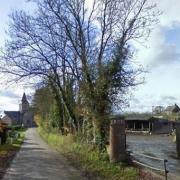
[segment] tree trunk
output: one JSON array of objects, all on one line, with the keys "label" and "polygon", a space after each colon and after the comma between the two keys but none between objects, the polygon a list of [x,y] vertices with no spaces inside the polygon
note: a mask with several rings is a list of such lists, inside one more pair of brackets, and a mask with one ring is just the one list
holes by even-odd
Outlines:
[{"label": "tree trunk", "polygon": [[97,118],[100,120],[95,119],[97,120],[93,123],[95,126],[94,135],[94,139],[95,143],[97,146],[100,152],[102,152],[106,150],[106,146],[108,139],[107,140],[108,134],[107,128],[108,129],[106,120],[103,121],[101,118]]}]

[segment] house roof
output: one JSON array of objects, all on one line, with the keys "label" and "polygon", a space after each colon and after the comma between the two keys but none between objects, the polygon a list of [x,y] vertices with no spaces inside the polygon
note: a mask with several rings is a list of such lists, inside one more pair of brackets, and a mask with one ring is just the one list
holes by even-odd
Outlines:
[{"label": "house roof", "polygon": [[176,113],[180,111],[180,109],[178,105],[176,104],[172,106],[169,106],[164,110],[167,111]]},{"label": "house roof", "polygon": [[4,111],[5,115],[7,116],[14,121],[14,122],[19,123],[20,119],[20,112],[18,111]]},{"label": "house roof", "polygon": [[152,118],[152,114],[148,113],[141,113],[143,114],[137,113],[138,114],[135,113],[131,113],[133,114],[129,114],[125,116],[125,120],[150,120],[148,119]]}]

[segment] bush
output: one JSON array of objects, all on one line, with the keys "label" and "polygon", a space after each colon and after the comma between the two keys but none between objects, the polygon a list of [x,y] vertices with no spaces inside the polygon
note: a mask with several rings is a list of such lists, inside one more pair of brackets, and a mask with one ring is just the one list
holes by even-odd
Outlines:
[{"label": "bush", "polygon": [[5,144],[7,140],[7,132],[5,131],[1,132],[0,133],[1,144]]},{"label": "bush", "polygon": [[25,131],[27,129],[25,128],[20,125],[14,125],[13,127],[12,125],[10,129],[16,131]]}]

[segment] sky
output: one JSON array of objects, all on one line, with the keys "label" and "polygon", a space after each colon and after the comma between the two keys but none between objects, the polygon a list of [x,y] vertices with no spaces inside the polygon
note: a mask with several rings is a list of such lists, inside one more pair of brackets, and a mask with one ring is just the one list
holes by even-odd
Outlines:
[{"label": "sky", "polygon": [[[26,93],[28,98],[31,99],[30,96],[32,96],[32,95],[34,91],[32,88],[21,84],[17,84],[15,83],[11,85],[6,85],[6,83],[2,83],[4,84],[0,84],[0,113],[1,115],[4,110],[19,110],[19,104],[21,100],[24,91]],[[32,7],[33,6],[29,4],[31,3],[27,3],[26,0],[5,0],[7,1],[0,0],[0,47],[4,47],[4,43],[7,37],[6,32],[4,32],[8,30],[9,16],[9,14],[14,10],[22,10],[31,11]]]},{"label": "sky", "polygon": [[138,61],[149,71],[145,76],[145,84],[138,86],[131,96],[130,105],[127,111],[141,111],[145,112],[147,111],[151,111],[153,106],[165,106],[172,105],[176,103],[180,105],[180,13],[179,9],[180,5],[180,0],[165,0],[161,1],[157,1],[158,9],[164,13],[160,17],[160,22],[157,27],[154,28],[154,30],[145,45],[137,45],[138,52],[137,57]]},{"label": "sky", "polygon": [[[127,111],[131,111],[142,112],[151,111],[153,106],[158,106],[160,105],[165,106],[172,105],[176,103],[180,105],[180,13],[179,9],[180,5],[180,0],[160,0],[149,0],[152,1],[157,2],[158,9],[164,13],[159,17],[160,22],[154,29],[149,38],[146,42],[142,44],[136,43],[135,46],[137,51],[136,54],[136,61],[144,66],[148,71],[145,75],[145,83],[137,87],[131,91],[129,102],[129,107],[124,110]],[[33,94],[33,90],[29,87],[21,85],[15,85],[10,87],[2,85],[0,85],[0,111],[7,110],[18,110],[18,105],[21,99],[23,92],[30,96]],[[9,15],[12,10],[19,9],[30,11],[32,6],[24,0],[8,0],[4,1],[0,1],[0,47],[3,47],[4,41],[7,37],[5,32],[8,28]]]}]

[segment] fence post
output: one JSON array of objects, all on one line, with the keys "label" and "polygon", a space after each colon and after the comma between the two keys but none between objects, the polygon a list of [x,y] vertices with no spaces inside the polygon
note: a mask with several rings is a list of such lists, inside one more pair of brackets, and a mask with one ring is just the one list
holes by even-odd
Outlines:
[{"label": "fence post", "polygon": [[180,160],[180,122],[176,122],[176,144],[177,154],[177,158],[179,158]]},{"label": "fence post", "polygon": [[168,171],[167,168],[167,164],[165,163],[169,162],[165,159],[164,160],[164,164],[165,176],[165,180],[167,180],[167,175]]},{"label": "fence post", "polygon": [[126,159],[126,141],[125,126],[125,122],[124,117],[118,117],[120,118],[115,118],[111,119],[110,130],[110,149],[109,147],[110,153],[109,151],[110,158],[110,162],[114,163],[116,162],[125,161]]},{"label": "fence post", "polygon": [[10,140],[10,144],[13,144],[13,138],[11,136]]}]

